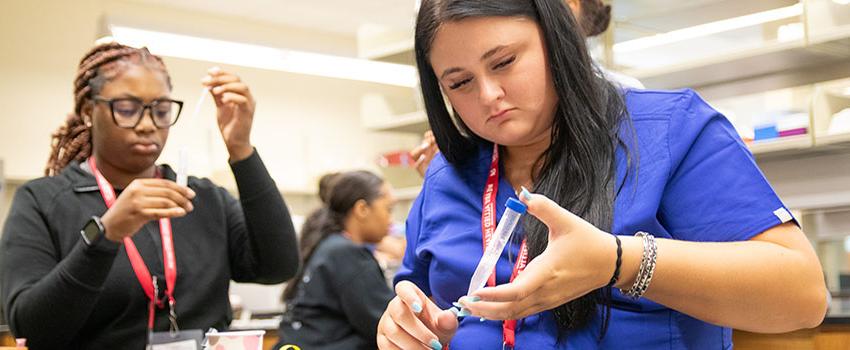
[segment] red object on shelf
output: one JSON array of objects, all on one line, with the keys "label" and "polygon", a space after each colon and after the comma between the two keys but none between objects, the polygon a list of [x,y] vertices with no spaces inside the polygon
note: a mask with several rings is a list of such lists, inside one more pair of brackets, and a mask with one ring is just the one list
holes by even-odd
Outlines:
[{"label": "red object on shelf", "polygon": [[380,156],[377,161],[381,167],[410,167],[414,166],[415,160],[413,159],[408,151],[404,150],[405,151],[397,151],[385,153]]}]

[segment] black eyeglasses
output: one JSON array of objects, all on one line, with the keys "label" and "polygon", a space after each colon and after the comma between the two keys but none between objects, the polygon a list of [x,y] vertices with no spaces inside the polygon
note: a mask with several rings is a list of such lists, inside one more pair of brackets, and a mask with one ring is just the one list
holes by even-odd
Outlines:
[{"label": "black eyeglasses", "polygon": [[144,115],[145,110],[150,110],[151,119],[156,127],[162,129],[168,128],[176,123],[184,105],[182,101],[167,99],[158,99],[146,104],[138,98],[128,97],[109,99],[94,95],[93,100],[109,104],[113,120],[118,127],[130,129],[136,128],[140,123]]}]

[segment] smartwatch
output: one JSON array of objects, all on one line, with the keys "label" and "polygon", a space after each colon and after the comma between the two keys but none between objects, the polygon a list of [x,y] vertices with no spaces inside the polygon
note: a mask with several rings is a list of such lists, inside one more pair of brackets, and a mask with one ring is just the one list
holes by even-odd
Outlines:
[{"label": "smartwatch", "polygon": [[92,216],[80,232],[84,242],[87,246],[91,246],[95,244],[99,241],[105,238],[105,229],[101,221],[100,217],[96,216]]}]

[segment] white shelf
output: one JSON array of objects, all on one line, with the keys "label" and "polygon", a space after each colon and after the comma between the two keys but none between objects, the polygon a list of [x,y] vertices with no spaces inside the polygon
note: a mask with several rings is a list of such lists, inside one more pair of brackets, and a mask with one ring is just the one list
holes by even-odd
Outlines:
[{"label": "white shelf", "polygon": [[850,154],[850,134],[840,134],[834,135],[815,137],[813,142],[810,135],[801,135],[775,140],[756,142],[749,145],[751,151],[758,161],[775,160],[786,160],[801,159],[830,154]]},{"label": "white shelf", "polygon": [[850,133],[840,133],[842,134],[824,135],[816,137],[815,142],[815,146],[819,147],[822,146],[841,146],[850,148]]},{"label": "white shelf", "polygon": [[390,117],[384,122],[371,124],[367,126],[370,129],[375,131],[392,132],[398,132],[413,133],[419,135],[430,129],[428,122],[426,113],[422,110],[413,112]]},{"label": "white shelf", "polygon": [[812,148],[813,144],[811,135],[807,134],[803,135],[800,135],[760,141],[755,141],[748,145],[749,148],[753,155],[760,158],[770,156],[770,157],[797,154]]},{"label": "white shelf", "polygon": [[414,37],[413,28],[403,30],[392,30],[358,34],[358,56],[362,58],[387,62],[403,64],[414,64],[415,59],[413,54],[414,44]]},{"label": "white shelf", "polygon": [[803,39],[789,42],[775,43],[752,49],[658,68],[624,70],[624,74],[634,76],[650,89],[672,89],[686,87],[695,88],[719,84],[786,71],[798,70],[847,60],[850,56],[850,50],[846,50],[850,42],[850,31],[831,35],[830,38],[807,44]]}]

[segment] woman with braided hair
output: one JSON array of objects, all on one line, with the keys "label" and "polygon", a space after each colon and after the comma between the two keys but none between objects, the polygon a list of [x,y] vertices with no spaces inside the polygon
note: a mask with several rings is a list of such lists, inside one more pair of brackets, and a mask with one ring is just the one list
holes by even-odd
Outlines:
[{"label": "woman with braided hair", "polygon": [[284,202],[250,140],[255,102],[247,86],[236,75],[213,68],[203,80],[216,103],[218,124],[230,157],[229,162],[241,196],[239,200],[208,180],[190,177],[186,186],[175,183],[175,172],[167,165],[156,164],[169,133],[181,113],[182,102],[171,98],[171,81],[162,60],[147,51],[114,43],[97,45],[81,61],[74,85],[74,111],[54,135],[45,177],[28,182],[17,191],[0,242],[0,287],[5,313],[15,337],[26,338],[31,349],[83,348],[88,349],[119,348],[140,349],[150,342],[172,342],[183,338],[170,338],[167,331],[191,339],[211,327],[226,329],[232,318],[228,297],[229,280],[260,283],[279,283],[292,277],[298,268],[298,254],[293,225]]}]

